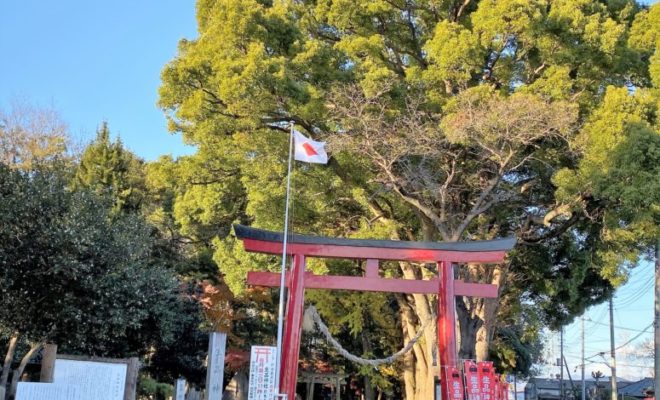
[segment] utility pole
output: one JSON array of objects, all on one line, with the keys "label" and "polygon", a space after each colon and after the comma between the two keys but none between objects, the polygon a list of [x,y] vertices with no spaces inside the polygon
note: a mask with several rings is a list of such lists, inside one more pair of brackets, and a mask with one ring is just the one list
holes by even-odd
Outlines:
[{"label": "utility pole", "polygon": [[660,239],[656,240],[655,263],[655,306],[654,329],[654,389],[657,390],[660,386]]},{"label": "utility pole", "polygon": [[[563,337],[564,329],[562,325],[560,332],[560,364],[559,362],[560,370],[560,380],[559,384],[560,390],[560,395],[559,400],[564,400],[564,391],[563,376],[563,372],[564,354],[563,356],[564,344]],[[617,399],[612,399],[615,400]]]},{"label": "utility pole", "polygon": [[514,388],[513,400],[518,400],[517,393],[517,381],[516,374],[514,374],[513,377],[513,390]]},{"label": "utility pole", "polygon": [[581,400],[586,400],[585,374],[585,334],[584,317],[584,313],[581,318]]},{"label": "utility pole", "polygon": [[573,393],[575,392],[574,381],[573,383],[572,377],[570,373],[570,371],[568,367],[567,362],[564,357],[563,362],[563,364],[565,368],[571,385],[571,389]]},{"label": "utility pole", "polygon": [[611,395],[611,400],[617,400],[618,396],[616,376],[616,366],[615,347],[614,330],[613,307],[613,298],[614,294],[613,293],[609,300],[610,326],[611,357]]}]

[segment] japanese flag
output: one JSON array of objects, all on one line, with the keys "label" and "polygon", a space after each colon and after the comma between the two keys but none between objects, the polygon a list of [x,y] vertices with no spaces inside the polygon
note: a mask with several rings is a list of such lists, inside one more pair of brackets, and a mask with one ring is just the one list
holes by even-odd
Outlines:
[{"label": "japanese flag", "polygon": [[319,142],[309,139],[299,132],[294,130],[293,132],[294,144],[294,159],[300,161],[310,163],[327,164],[328,160],[327,154],[324,148],[326,142]]}]

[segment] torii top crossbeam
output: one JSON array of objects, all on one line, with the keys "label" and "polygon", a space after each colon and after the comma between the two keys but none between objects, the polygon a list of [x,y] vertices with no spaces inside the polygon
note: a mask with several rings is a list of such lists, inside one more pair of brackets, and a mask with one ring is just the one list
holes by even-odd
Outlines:
[{"label": "torii top crossbeam", "polygon": [[[460,263],[495,263],[502,262],[507,251],[511,250],[516,242],[516,238],[509,238],[485,241],[457,242],[424,242],[335,238],[313,236],[293,234],[288,237],[287,254],[302,254],[312,257],[391,260],[421,262],[437,262],[443,260],[449,260]],[[275,254],[282,254],[283,233],[268,231],[240,225],[234,225],[234,230],[237,238],[243,241],[247,251]]]},{"label": "torii top crossbeam", "polygon": [[[295,398],[298,360],[305,288],[434,294],[438,294],[438,343],[441,367],[455,367],[457,363],[455,329],[455,296],[497,297],[498,288],[494,285],[462,282],[454,279],[453,263],[499,263],[503,261],[507,251],[515,246],[515,238],[486,241],[458,242],[420,242],[331,238],[295,234],[288,237],[287,254],[293,255],[293,265],[287,276],[286,285],[289,289],[288,294],[280,387],[290,400]],[[321,276],[305,272],[305,257],[362,259],[367,261],[364,276]],[[389,260],[438,263],[438,277],[430,280],[392,279],[379,277],[379,260]],[[235,224],[234,230],[238,239],[242,240],[246,251],[282,255],[283,234]],[[279,287],[279,274],[268,272],[249,272],[247,281],[249,285]],[[440,368],[440,377],[443,393],[448,395],[447,374],[448,368]]]}]

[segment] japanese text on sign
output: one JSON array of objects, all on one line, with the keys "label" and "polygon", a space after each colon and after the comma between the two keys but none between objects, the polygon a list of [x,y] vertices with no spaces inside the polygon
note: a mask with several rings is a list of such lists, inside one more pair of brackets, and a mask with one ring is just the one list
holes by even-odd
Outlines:
[{"label": "japanese text on sign", "polygon": [[252,346],[250,364],[250,372],[248,394],[248,400],[273,400],[275,393],[275,375],[277,356],[277,348],[270,346]]}]

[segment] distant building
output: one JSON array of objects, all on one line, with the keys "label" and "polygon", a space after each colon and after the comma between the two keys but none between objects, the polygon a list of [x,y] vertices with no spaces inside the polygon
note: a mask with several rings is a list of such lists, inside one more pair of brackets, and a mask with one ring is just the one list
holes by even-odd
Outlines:
[{"label": "distant building", "polygon": [[649,389],[652,390],[654,389],[654,378],[645,378],[639,381],[630,383],[630,384],[622,388],[618,389],[618,393],[621,398],[621,396],[628,397],[632,397],[640,399],[647,397],[646,394]]},{"label": "distant building", "polygon": [[[559,379],[531,378],[525,386],[525,400],[558,400],[561,398],[560,393],[560,384]],[[602,377],[597,382],[591,378],[585,380],[586,393],[588,400],[599,400],[603,399],[605,393],[609,393],[610,385],[610,377]],[[567,378],[563,382],[564,400],[579,400],[581,395],[581,380],[574,380],[572,384]],[[617,378],[618,393],[632,383],[628,380]]]}]

